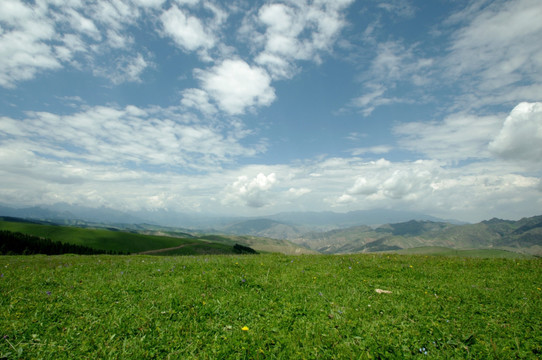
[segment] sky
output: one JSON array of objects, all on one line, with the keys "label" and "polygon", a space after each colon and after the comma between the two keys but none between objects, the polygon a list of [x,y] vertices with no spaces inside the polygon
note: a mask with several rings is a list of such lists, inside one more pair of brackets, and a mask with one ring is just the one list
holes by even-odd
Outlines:
[{"label": "sky", "polygon": [[542,214],[542,2],[538,0],[443,0],[421,1],[399,0],[226,1],[204,0],[1,0],[0,5],[0,203],[19,207],[62,203],[122,210],[173,211],[204,214],[260,216],[287,211],[346,211],[380,209],[414,211],[444,218],[475,222],[494,217],[513,219]]}]

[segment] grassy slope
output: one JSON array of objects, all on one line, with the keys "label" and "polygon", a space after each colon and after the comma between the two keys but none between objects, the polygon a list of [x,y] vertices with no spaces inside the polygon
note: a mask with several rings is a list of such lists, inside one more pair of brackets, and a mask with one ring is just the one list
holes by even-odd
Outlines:
[{"label": "grassy slope", "polygon": [[[194,236],[189,234],[157,231],[162,235],[153,235],[103,229],[92,229],[66,226],[46,225],[27,222],[0,221],[0,230],[6,230],[23,233],[46,238],[56,241],[66,242],[90,247],[98,249],[121,251],[135,253],[158,249],[170,248],[185,245],[181,248],[160,253],[159,255],[185,255],[208,254],[234,254],[232,247],[237,243],[251,247],[260,252],[277,252],[287,254],[307,254],[316,252],[298,246],[288,241],[248,236],[230,236],[210,235]],[[169,234],[182,236],[162,236]]]},{"label": "grassy slope", "polygon": [[23,233],[41,237],[48,238],[54,241],[58,241],[82,245],[98,249],[121,251],[125,251],[133,253],[156,249],[166,248],[178,246],[183,244],[196,242],[197,240],[191,239],[145,235],[138,234],[119,231],[113,231],[102,229],[86,229],[75,227],[36,224],[24,222],[12,222],[0,221],[0,229]]},{"label": "grassy slope", "polygon": [[[534,359],[542,357],[542,260],[480,259],[455,257],[372,255],[296,256],[273,255],[182,257],[120,256],[0,256],[0,358],[32,358],[55,359],[81,358],[168,359],[331,359],[364,359],[368,358],[413,359],[424,357],[435,359]],[[392,294],[377,294],[376,289],[390,290]]]}]

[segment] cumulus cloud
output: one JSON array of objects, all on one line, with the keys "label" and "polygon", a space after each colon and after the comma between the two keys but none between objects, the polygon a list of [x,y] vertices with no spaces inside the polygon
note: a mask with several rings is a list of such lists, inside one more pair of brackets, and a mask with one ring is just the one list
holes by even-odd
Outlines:
[{"label": "cumulus cloud", "polygon": [[171,37],[176,43],[178,45],[185,50],[192,51],[199,49],[207,49],[212,48],[215,44],[215,39],[213,34],[207,32],[204,26],[198,18],[188,15],[186,12],[174,5],[160,16],[160,19],[163,25],[165,34]]},{"label": "cumulus cloud", "polygon": [[267,175],[260,173],[251,179],[247,175],[239,176],[237,180],[226,188],[225,191],[224,203],[239,203],[252,208],[259,208],[268,205],[271,199],[268,195],[269,191],[277,181],[275,173],[271,173]]},{"label": "cumulus cloud", "polygon": [[231,115],[236,115],[244,113],[247,108],[263,106],[267,106],[271,104],[275,98],[275,93],[274,88],[270,86],[271,79],[265,70],[256,66],[251,66],[244,61],[238,59],[236,60],[226,60],[212,68],[208,70],[199,70],[195,71],[196,77],[200,80],[202,87],[218,105],[221,109]]},{"label": "cumulus cloud", "polygon": [[542,161],[542,103],[528,103],[524,102],[517,105],[511,112],[504,122],[500,131],[493,141],[489,145],[489,150],[496,155],[507,160],[516,161],[524,163],[540,164]]},{"label": "cumulus cloud", "polygon": [[[327,196],[326,200],[330,205],[340,209],[373,208],[389,208],[421,211],[444,217],[453,217],[463,220],[476,221],[499,214],[517,217],[521,211],[536,212],[537,203],[529,197],[539,197],[539,178],[510,173],[503,169],[499,163],[487,162],[465,166],[458,168],[445,167],[435,161],[414,161],[398,163],[382,160],[378,162],[352,162],[349,187],[346,180],[340,183],[346,188],[334,196]],[[511,203],[518,207],[518,214],[510,207]]]},{"label": "cumulus cloud", "polygon": [[346,195],[359,195],[370,196],[375,199],[381,199],[388,198],[390,199],[415,198],[426,192],[431,190],[430,184],[434,177],[436,172],[439,167],[436,162],[428,161],[418,161],[411,163],[407,166],[399,164],[394,164],[382,159],[381,160],[364,164],[362,172],[366,174],[357,177],[352,187],[347,190]]}]

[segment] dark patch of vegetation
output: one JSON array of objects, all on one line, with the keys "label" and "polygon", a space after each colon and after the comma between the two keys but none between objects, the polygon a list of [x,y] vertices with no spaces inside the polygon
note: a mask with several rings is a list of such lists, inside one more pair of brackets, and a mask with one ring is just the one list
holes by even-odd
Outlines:
[{"label": "dark patch of vegetation", "polygon": [[99,250],[84,246],[54,241],[46,238],[42,238],[21,233],[2,230],[0,233],[0,254],[5,255],[22,255],[43,254],[48,255],[73,254],[89,255],[106,254],[123,254],[122,252]]},{"label": "dark patch of vegetation", "polygon": [[239,244],[235,244],[233,248],[235,253],[242,254],[257,254],[257,252],[253,249],[247,246],[244,246]]}]

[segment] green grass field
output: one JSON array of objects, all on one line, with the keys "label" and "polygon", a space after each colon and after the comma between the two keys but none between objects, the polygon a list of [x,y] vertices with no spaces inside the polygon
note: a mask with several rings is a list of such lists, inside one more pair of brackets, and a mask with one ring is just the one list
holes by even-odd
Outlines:
[{"label": "green grass field", "polygon": [[[329,256],[325,255],[269,255],[173,256],[0,256],[0,358],[87,359],[311,359],[420,358],[437,359],[542,358],[542,260],[415,256],[384,254]],[[388,290],[392,293],[377,293],[376,289]]]},{"label": "green grass field", "polygon": [[431,246],[427,246],[425,247],[420,247],[398,250],[390,253],[405,255],[421,255],[444,256],[476,257],[477,258],[498,258],[521,259],[534,259],[535,257],[531,255],[518,253],[519,252],[508,251],[497,249],[455,249],[443,247]]}]

